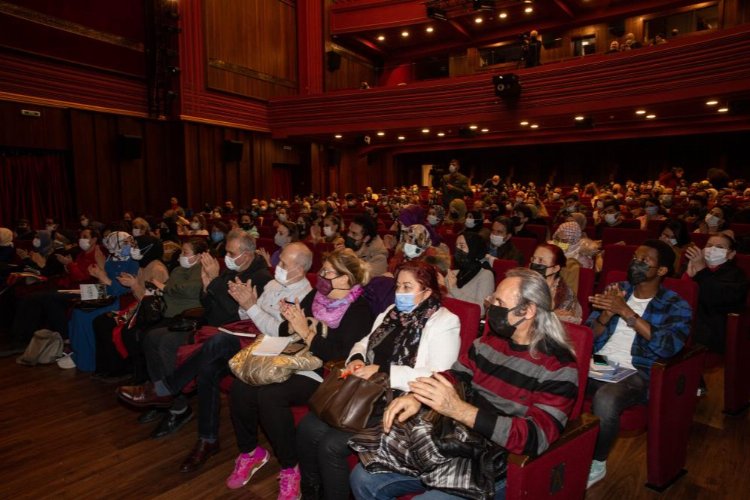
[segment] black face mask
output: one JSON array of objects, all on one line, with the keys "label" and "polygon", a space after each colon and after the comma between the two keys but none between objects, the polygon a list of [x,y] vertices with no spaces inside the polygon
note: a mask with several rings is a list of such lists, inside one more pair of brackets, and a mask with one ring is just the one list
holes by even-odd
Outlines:
[{"label": "black face mask", "polygon": [[649,266],[646,262],[638,260],[632,260],[628,268],[627,275],[628,280],[631,285],[635,286],[649,279],[647,275],[649,270],[652,266]]},{"label": "black face mask", "polygon": [[547,277],[547,269],[551,266],[547,266],[543,264],[537,263],[530,263],[528,268],[539,273],[542,277],[546,279]]},{"label": "black face mask", "polygon": [[521,225],[521,221],[520,217],[516,216],[512,216],[514,217],[511,217],[511,221],[514,228],[519,226]]},{"label": "black face mask", "polygon": [[491,305],[488,310],[488,322],[491,332],[499,337],[507,339],[511,338],[515,331],[517,326],[527,318],[522,318],[514,324],[511,324],[508,320],[509,313],[516,308],[515,307],[510,309],[505,307],[495,305]]},{"label": "black face mask", "polygon": [[345,240],[345,247],[351,249],[355,251],[359,250],[362,246],[364,241],[360,240],[359,242],[355,240],[351,237],[346,235]]},{"label": "black face mask", "polygon": [[243,223],[242,225],[241,223],[241,228],[246,231],[248,231],[252,228],[252,224],[250,223]]},{"label": "black face mask", "polygon": [[456,249],[454,253],[454,260],[457,266],[461,269],[471,265],[472,261],[469,257],[469,254],[465,251],[460,249]]}]

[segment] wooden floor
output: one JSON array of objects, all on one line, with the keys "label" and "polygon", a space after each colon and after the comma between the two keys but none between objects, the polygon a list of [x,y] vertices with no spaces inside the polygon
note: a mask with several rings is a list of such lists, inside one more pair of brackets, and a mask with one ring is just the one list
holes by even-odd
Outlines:
[{"label": "wooden floor", "polygon": [[[0,499],[33,498],[161,498],[165,499],[228,498],[274,499],[277,494],[277,466],[272,461],[258,473],[257,479],[241,490],[233,492],[225,487],[224,480],[231,471],[236,448],[226,406],[222,410],[221,431],[223,449],[195,474],[181,474],[177,468],[196,439],[195,419],[176,435],[157,441],[147,439],[153,424],[139,425],[136,421],[138,413],[118,403],[114,395],[114,386],[92,381],[88,375],[60,370],[56,365],[31,368],[16,365],[13,359],[0,359],[0,426]],[[588,492],[587,499],[750,499],[750,417],[731,418],[721,415],[721,369],[707,373],[709,395],[700,402],[690,442],[686,476],[660,496],[644,488],[646,435],[619,439],[610,457],[607,478]]]}]

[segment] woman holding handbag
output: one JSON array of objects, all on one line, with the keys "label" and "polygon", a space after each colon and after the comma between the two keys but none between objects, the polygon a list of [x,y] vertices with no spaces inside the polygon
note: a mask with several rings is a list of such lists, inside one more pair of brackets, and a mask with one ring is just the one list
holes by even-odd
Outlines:
[{"label": "woman holding handbag", "polygon": [[[262,425],[281,467],[279,499],[298,499],[300,495],[300,475],[295,440],[295,427],[291,406],[305,404],[322,381],[322,369],[314,372],[298,372],[284,382],[260,386],[252,386],[238,380],[233,383],[230,394],[230,407],[240,455],[236,459],[234,470],[225,483],[229,488],[236,489],[245,485],[250,479],[269,459],[270,453],[258,445],[258,424]],[[286,321],[279,327],[279,333],[287,329],[289,335],[297,333],[310,348],[310,352],[325,362],[344,359],[358,340],[370,330],[373,320],[369,307],[363,295],[363,287],[369,280],[369,270],[350,248],[333,251],[327,256],[318,275],[316,290],[309,293],[301,303],[285,304],[282,308],[282,314]]]},{"label": "woman holding handbag", "polygon": [[[456,360],[460,349],[460,319],[441,305],[436,268],[419,260],[403,262],[396,270],[396,303],[378,316],[370,334],[354,345],[347,360],[346,371],[353,376],[368,378],[379,372],[389,375],[390,387],[398,391],[409,391],[409,382],[450,368]],[[301,422],[297,434],[297,446],[302,472],[302,487],[305,498],[349,499],[349,469],[347,458],[352,452],[346,443],[354,433],[338,430],[310,412]],[[384,408],[384,402],[375,406],[369,420],[373,425],[381,419]]]}]

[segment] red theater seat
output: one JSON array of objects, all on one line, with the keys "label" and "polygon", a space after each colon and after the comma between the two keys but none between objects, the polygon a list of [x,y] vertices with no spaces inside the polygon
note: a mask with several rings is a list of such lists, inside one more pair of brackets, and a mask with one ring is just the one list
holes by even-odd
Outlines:
[{"label": "red theater seat", "polygon": [[528,224],[524,227],[537,235],[537,242],[541,243],[545,242],[548,238],[549,229],[547,226],[539,224]]},{"label": "red theater seat", "polygon": [[582,309],[582,318],[584,322],[590,313],[590,308],[589,297],[593,295],[596,275],[594,269],[579,267],[579,276],[577,297]]},{"label": "red theater seat", "polygon": [[605,246],[621,242],[625,242],[626,245],[639,245],[649,238],[653,237],[653,235],[647,231],[643,231],[639,229],[634,229],[615,227],[605,227],[602,231],[602,245]]},{"label": "red theater seat", "polygon": [[493,263],[493,271],[495,278],[495,286],[497,286],[505,277],[507,271],[514,268],[518,267],[518,263],[514,260],[500,259],[495,259]]},{"label": "red theater seat", "polygon": [[537,240],[532,238],[518,237],[514,237],[510,240],[522,254],[524,257],[523,266],[527,266],[538,244]]},{"label": "red theater seat", "polygon": [[602,269],[600,273],[601,278],[597,287],[597,291],[602,291],[606,282],[603,278],[607,276],[610,271],[626,271],[638,247],[637,245],[608,245],[603,248],[603,262]]},{"label": "red theater seat", "polygon": [[[750,404],[750,378],[747,374],[747,368],[750,364],[750,294],[747,295],[745,311],[738,314],[729,314],[727,318],[725,345],[724,368],[724,412],[733,415],[743,412]],[[750,255],[737,254],[734,261],[745,273],[750,280]]]}]

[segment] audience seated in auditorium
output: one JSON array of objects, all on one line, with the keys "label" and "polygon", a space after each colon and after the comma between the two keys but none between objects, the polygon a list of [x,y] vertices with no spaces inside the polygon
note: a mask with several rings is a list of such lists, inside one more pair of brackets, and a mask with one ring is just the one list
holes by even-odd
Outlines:
[{"label": "audience seated in auditorium", "polygon": [[[433,489],[436,483],[447,489],[461,484],[461,493],[471,489],[474,495],[486,498],[505,498],[505,463],[500,462],[495,470],[479,470],[477,462],[459,458],[440,457],[442,465],[414,471],[415,463],[399,449],[419,454],[419,440],[429,439],[431,428],[424,419],[423,405],[475,432],[477,439],[490,441],[514,453],[540,454],[558,438],[574,405],[578,389],[575,356],[560,322],[554,315],[549,287],[537,273],[526,269],[514,269],[499,285],[491,299],[488,315],[489,332],[473,342],[472,349],[462,355],[450,370],[419,378],[409,385],[410,394],[395,399],[386,409],[383,422],[384,440],[377,433],[368,439],[355,439],[349,442],[358,453],[361,462],[352,473],[350,481],[355,498],[387,498]],[[442,498],[456,498],[454,491],[434,491],[443,494]],[[502,383],[498,374],[509,369],[513,372],[502,376]],[[515,386],[522,379],[527,390]],[[468,395],[464,402],[458,392]],[[393,425],[398,420],[406,425]]]},{"label": "audience seated in auditorium", "polygon": [[524,259],[523,255],[514,245],[512,241],[513,233],[513,223],[509,217],[499,216],[493,220],[490,230],[488,251],[485,258],[491,266],[495,258],[496,259],[513,260],[517,262],[519,266],[523,263]]},{"label": "audience seated in auditorium", "polygon": [[[354,345],[347,359],[346,370],[354,376],[368,378],[378,371],[388,373],[390,385],[398,394],[409,391],[409,383],[421,376],[429,376],[435,371],[448,370],[457,359],[460,345],[460,323],[458,318],[440,304],[440,289],[435,268],[421,261],[408,261],[399,266],[396,272],[396,303],[377,317],[370,333]],[[308,498],[349,499],[349,467],[347,458],[352,452],[347,443],[354,434],[333,428],[323,422],[314,413],[309,413],[300,423],[297,433],[297,448],[301,466],[303,497]],[[370,425],[377,425],[385,409],[384,399],[373,411],[370,418]]]},{"label": "audience seated in auditorium", "polygon": [[734,237],[728,232],[713,234],[702,250],[695,246],[690,246],[684,251],[687,262],[686,274],[698,284],[699,289],[694,331],[695,341],[708,347],[712,352],[723,353],[725,349],[726,314],[741,312],[745,305],[749,286],[748,277],[741,268],[737,266],[734,259],[736,254]]},{"label": "audience seated in auditorium", "polygon": [[600,429],[588,482],[589,487],[605,477],[607,457],[618,435],[620,414],[627,408],[647,401],[651,366],[655,361],[672,357],[680,352],[688,339],[692,314],[689,304],[676,293],[662,286],[663,279],[671,274],[675,256],[669,245],[658,240],[647,240],[637,249],[628,269],[628,281],[609,284],[603,293],[591,297],[591,303],[594,309],[586,323],[593,331],[595,338],[594,352],[604,356],[609,364],[637,370],[634,374],[617,383],[611,383],[589,380],[587,394],[593,396],[592,412],[600,418]]}]

